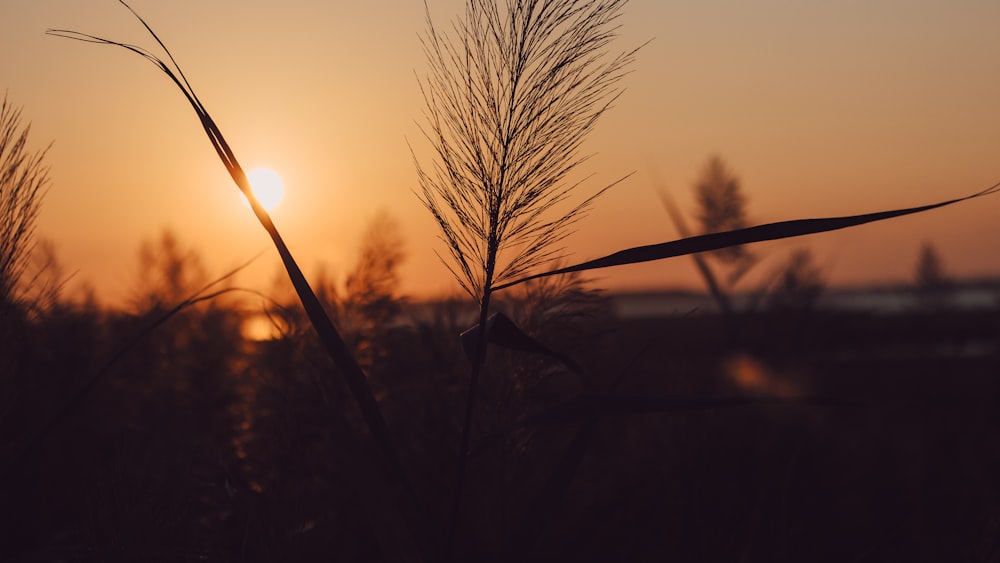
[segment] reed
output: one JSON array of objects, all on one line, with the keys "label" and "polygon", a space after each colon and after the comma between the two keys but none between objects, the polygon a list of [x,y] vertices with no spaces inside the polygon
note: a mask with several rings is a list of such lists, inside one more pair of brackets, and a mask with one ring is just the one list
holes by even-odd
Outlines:
[{"label": "reed", "polygon": [[[214,149],[273,242],[306,313],[328,355],[338,367],[376,445],[390,486],[405,490],[400,506],[383,487],[380,470],[369,476],[363,459],[350,459],[353,473],[364,477],[342,486],[356,487],[374,529],[389,521],[392,528],[381,540],[387,558],[453,561],[461,556],[459,546],[469,476],[468,459],[491,447],[511,432],[559,423],[577,425],[569,443],[548,473],[502,552],[514,560],[528,555],[578,469],[603,417],[609,414],[640,414],[779,404],[842,406],[856,403],[819,397],[727,396],[683,396],[624,393],[619,387],[637,359],[614,366],[607,389],[587,389],[486,433],[473,448],[473,430],[488,347],[493,346],[545,357],[568,371],[590,374],[588,366],[544,343],[544,335],[529,335],[495,307],[496,293],[538,279],[733,248],[753,243],[837,230],[929,211],[999,192],[1000,182],[973,194],[926,205],[850,216],[793,220],[749,227],[741,223],[721,226],[714,232],[622,250],[597,259],[562,267],[563,242],[598,197],[625,178],[582,192],[585,182],[576,176],[590,156],[582,152],[584,139],[621,94],[621,84],[639,48],[615,53],[612,47],[626,0],[467,0],[465,15],[446,32],[435,25],[427,9],[427,29],[421,40],[430,70],[420,83],[426,106],[422,131],[433,150],[429,160],[415,159],[420,201],[436,220],[445,249],[443,261],[478,308],[477,324],[464,335],[470,365],[460,416],[460,434],[445,523],[436,531],[416,508],[415,494],[366,375],[326,313],[266,211],[258,204],[232,149],[157,34],[132,10],[166,57],[141,47],[68,30],[48,30],[52,35],[127,49],[153,63],[180,89],[196,113]],[[350,452],[365,452],[365,446],[350,439]],[[414,550],[393,543],[413,541]]]},{"label": "reed", "polygon": [[[580,184],[567,179],[587,158],[579,153],[584,138],[621,92],[617,85],[634,58],[636,49],[611,56],[609,50],[625,0],[544,0],[531,2],[470,0],[463,19],[454,23],[454,34],[441,32],[428,14],[423,45],[430,69],[422,85],[426,106],[424,134],[434,148],[434,164],[417,163],[422,201],[437,222],[451,260],[446,262],[462,288],[479,303],[479,326],[485,326],[496,286],[562,257],[559,244],[583,213],[608,185],[559,213],[556,208],[569,201]],[[487,345],[486,331],[480,331],[472,361],[459,449],[447,545],[453,551],[465,479],[467,457],[481,371]]]}]

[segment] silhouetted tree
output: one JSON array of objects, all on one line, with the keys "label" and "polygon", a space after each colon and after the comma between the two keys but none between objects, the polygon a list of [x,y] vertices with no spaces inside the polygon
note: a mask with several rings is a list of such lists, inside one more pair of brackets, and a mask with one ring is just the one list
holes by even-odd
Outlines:
[{"label": "silhouetted tree", "polygon": [[[53,308],[64,305],[63,300],[63,289],[68,279],[64,269],[58,258],[55,245],[50,239],[40,239],[34,248],[25,271],[22,293],[26,307],[33,318],[40,318]],[[80,305],[84,309],[94,306],[86,303],[87,295],[83,295]]]},{"label": "silhouetted tree", "polygon": [[[134,394],[136,399],[129,407],[134,417],[143,417],[142,409],[163,405],[171,409],[171,414],[196,411],[198,415],[214,420],[225,420],[225,412],[212,412],[231,396],[234,382],[226,377],[242,344],[239,313],[220,297],[189,303],[147,334],[122,361],[119,369],[124,372],[141,373],[142,385],[137,385],[135,376],[121,376],[112,378],[125,394]],[[186,249],[170,231],[164,231],[156,242],[144,241],[139,250],[139,278],[130,303],[131,314],[116,316],[113,330],[123,343],[137,330],[145,330],[173,308],[192,298],[206,286],[208,277],[195,250]]]},{"label": "silhouetted tree", "polygon": [[197,253],[193,250],[183,248],[174,233],[169,230],[164,230],[157,241],[142,241],[139,252],[138,280],[132,299],[132,307],[140,312],[173,307],[188,298],[206,284],[207,276]]},{"label": "silhouetted tree", "polygon": [[356,356],[362,365],[370,367],[378,354],[377,341],[385,334],[391,323],[401,312],[401,299],[399,293],[399,268],[405,258],[404,243],[398,224],[386,211],[380,211],[370,222],[362,239],[357,261],[353,269],[346,277],[342,302],[346,322],[353,334]]}]

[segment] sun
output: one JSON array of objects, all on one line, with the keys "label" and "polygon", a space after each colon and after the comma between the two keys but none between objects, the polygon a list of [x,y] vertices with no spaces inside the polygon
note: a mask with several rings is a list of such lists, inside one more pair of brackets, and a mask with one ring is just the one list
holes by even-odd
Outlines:
[{"label": "sun", "polygon": [[251,185],[254,194],[267,211],[271,211],[280,204],[283,198],[285,190],[283,181],[277,173],[268,168],[255,168],[247,173],[247,178]]}]

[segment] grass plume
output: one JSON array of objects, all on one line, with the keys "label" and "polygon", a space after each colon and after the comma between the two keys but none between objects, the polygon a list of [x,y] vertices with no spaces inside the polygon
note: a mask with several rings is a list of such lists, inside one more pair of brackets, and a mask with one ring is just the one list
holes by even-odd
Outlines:
[{"label": "grass plume", "polygon": [[48,179],[48,168],[45,162],[47,148],[35,153],[30,153],[28,147],[30,125],[23,126],[21,120],[21,110],[14,107],[5,94],[0,104],[0,307],[5,302],[12,302],[16,297],[16,289],[27,264],[27,258],[33,246],[33,237],[35,224]]},{"label": "grass plume", "polygon": [[636,51],[609,56],[608,46],[615,36],[624,0],[581,1],[563,0],[494,3],[481,0],[469,0],[464,20],[455,24],[455,37],[441,33],[428,16],[428,30],[422,44],[431,70],[421,87],[427,105],[425,134],[436,154],[432,165],[417,163],[422,201],[436,219],[451,259],[450,267],[465,291],[480,299],[494,286],[560,257],[559,244],[584,211],[607,186],[560,214],[554,209],[568,200],[579,183],[566,183],[567,177],[587,159],[579,150],[586,135],[621,92],[618,85]]},{"label": "grass plume", "polygon": [[[584,138],[620,94],[618,84],[636,54],[636,49],[611,56],[609,50],[625,0],[541,0],[492,2],[484,0],[468,0],[464,18],[454,23],[451,36],[437,29],[428,13],[423,48],[431,70],[421,86],[426,105],[424,133],[436,155],[431,165],[417,163],[421,201],[435,218],[451,259],[446,263],[464,290],[480,302],[479,327],[486,327],[494,285],[512,279],[561,257],[560,243],[591,203],[610,185],[575,204],[568,203],[579,184],[567,179],[588,158],[579,152]],[[487,331],[480,330],[475,344],[462,431],[447,544],[452,555],[481,366],[487,345]]]}]

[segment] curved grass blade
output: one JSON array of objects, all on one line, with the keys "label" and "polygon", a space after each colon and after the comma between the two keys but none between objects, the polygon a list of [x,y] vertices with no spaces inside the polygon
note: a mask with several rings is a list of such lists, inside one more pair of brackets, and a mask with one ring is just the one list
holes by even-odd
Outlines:
[{"label": "curved grass blade", "polygon": [[494,287],[494,290],[500,290],[528,281],[548,276],[658,260],[758,242],[781,239],[837,230],[928,211],[972,199],[994,194],[1000,191],[1000,182],[981,191],[964,197],[922,206],[851,216],[783,221],[730,231],[695,236],[669,242],[630,248],[587,262],[525,277]]},{"label": "curved grass blade", "polygon": [[145,48],[71,30],[49,29],[47,34],[81,41],[120,47],[139,55],[157,66],[179,88],[195,111],[209,139],[233,180],[249,201],[253,212],[270,237],[312,325],[325,349],[341,373],[356,402],[370,432],[377,443],[391,471],[411,499],[416,498],[391,439],[388,428],[366,376],[324,310],[266,211],[254,195],[246,175],[220,130],[196,94],[167,47],[144,19],[140,16],[123,0],[119,0],[142,24],[166,54],[171,66]]}]

